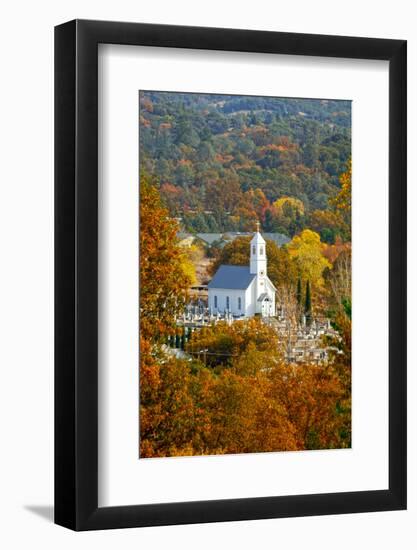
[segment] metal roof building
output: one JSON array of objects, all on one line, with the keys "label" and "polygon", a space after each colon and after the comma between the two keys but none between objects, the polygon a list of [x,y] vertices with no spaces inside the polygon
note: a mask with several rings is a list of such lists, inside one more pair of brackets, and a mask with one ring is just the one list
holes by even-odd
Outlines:
[{"label": "metal roof building", "polygon": [[209,289],[219,288],[226,289],[241,289],[243,290],[249,287],[249,286],[256,276],[256,274],[250,273],[250,269],[249,266],[221,265],[213,278],[208,285]]}]

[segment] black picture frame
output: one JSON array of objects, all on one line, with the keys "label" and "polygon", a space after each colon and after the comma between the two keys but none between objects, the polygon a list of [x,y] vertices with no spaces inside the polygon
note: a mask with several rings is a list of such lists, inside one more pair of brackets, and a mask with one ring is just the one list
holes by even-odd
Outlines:
[{"label": "black picture frame", "polygon": [[[204,28],[96,21],[75,20],[55,27],[55,510],[55,523],[76,530],[85,530],[332,514],[406,509],[406,112],[406,41],[212,28]],[[98,313],[98,45],[106,43],[262,53],[381,60],[389,61],[389,476],[389,489],[328,494],[316,494],[110,507],[98,507]]]}]

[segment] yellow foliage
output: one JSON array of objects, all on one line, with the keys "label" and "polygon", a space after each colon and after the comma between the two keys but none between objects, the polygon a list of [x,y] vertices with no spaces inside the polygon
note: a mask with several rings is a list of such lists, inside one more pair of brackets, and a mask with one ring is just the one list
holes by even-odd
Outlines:
[{"label": "yellow foliage", "polygon": [[325,245],[321,242],[319,234],[311,230],[307,229],[300,234],[295,236],[287,246],[288,251],[298,268],[300,276],[303,280],[309,280],[312,285],[319,287],[323,285],[323,272],[326,268],[330,268],[333,266],[324,255]]},{"label": "yellow foliage", "polygon": [[187,254],[182,254],[181,261],[181,268],[184,274],[184,275],[189,281],[190,286],[195,285],[197,282],[196,271],[195,266],[190,258]]},{"label": "yellow foliage", "polygon": [[287,214],[288,211],[297,212],[301,215],[304,215],[304,205],[301,200],[294,197],[281,197],[274,202],[273,205],[277,212],[281,216],[285,216],[289,217]]},{"label": "yellow foliage", "polygon": [[330,200],[329,204],[335,208],[335,210],[340,212],[349,216],[350,220],[351,204],[351,188],[352,168],[352,164],[351,159],[349,159],[346,172],[342,173],[339,178],[341,189],[337,196]]}]

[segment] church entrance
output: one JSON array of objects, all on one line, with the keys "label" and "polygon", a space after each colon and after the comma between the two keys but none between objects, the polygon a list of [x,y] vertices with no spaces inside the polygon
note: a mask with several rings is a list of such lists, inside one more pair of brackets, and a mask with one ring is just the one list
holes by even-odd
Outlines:
[{"label": "church entrance", "polygon": [[261,313],[262,317],[268,317],[273,316],[272,307],[272,303],[269,297],[265,296],[262,300],[261,309]]}]

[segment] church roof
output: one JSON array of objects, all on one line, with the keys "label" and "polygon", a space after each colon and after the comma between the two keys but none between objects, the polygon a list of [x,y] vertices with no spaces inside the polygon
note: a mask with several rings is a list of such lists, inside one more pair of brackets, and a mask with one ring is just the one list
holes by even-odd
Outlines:
[{"label": "church roof", "polygon": [[210,245],[211,245],[216,241],[221,241],[223,236],[222,233],[197,233],[197,237],[201,240]]},{"label": "church roof", "polygon": [[247,266],[221,265],[208,285],[209,289],[213,288],[234,289],[247,289],[256,276],[256,275],[250,273],[250,268]]}]

